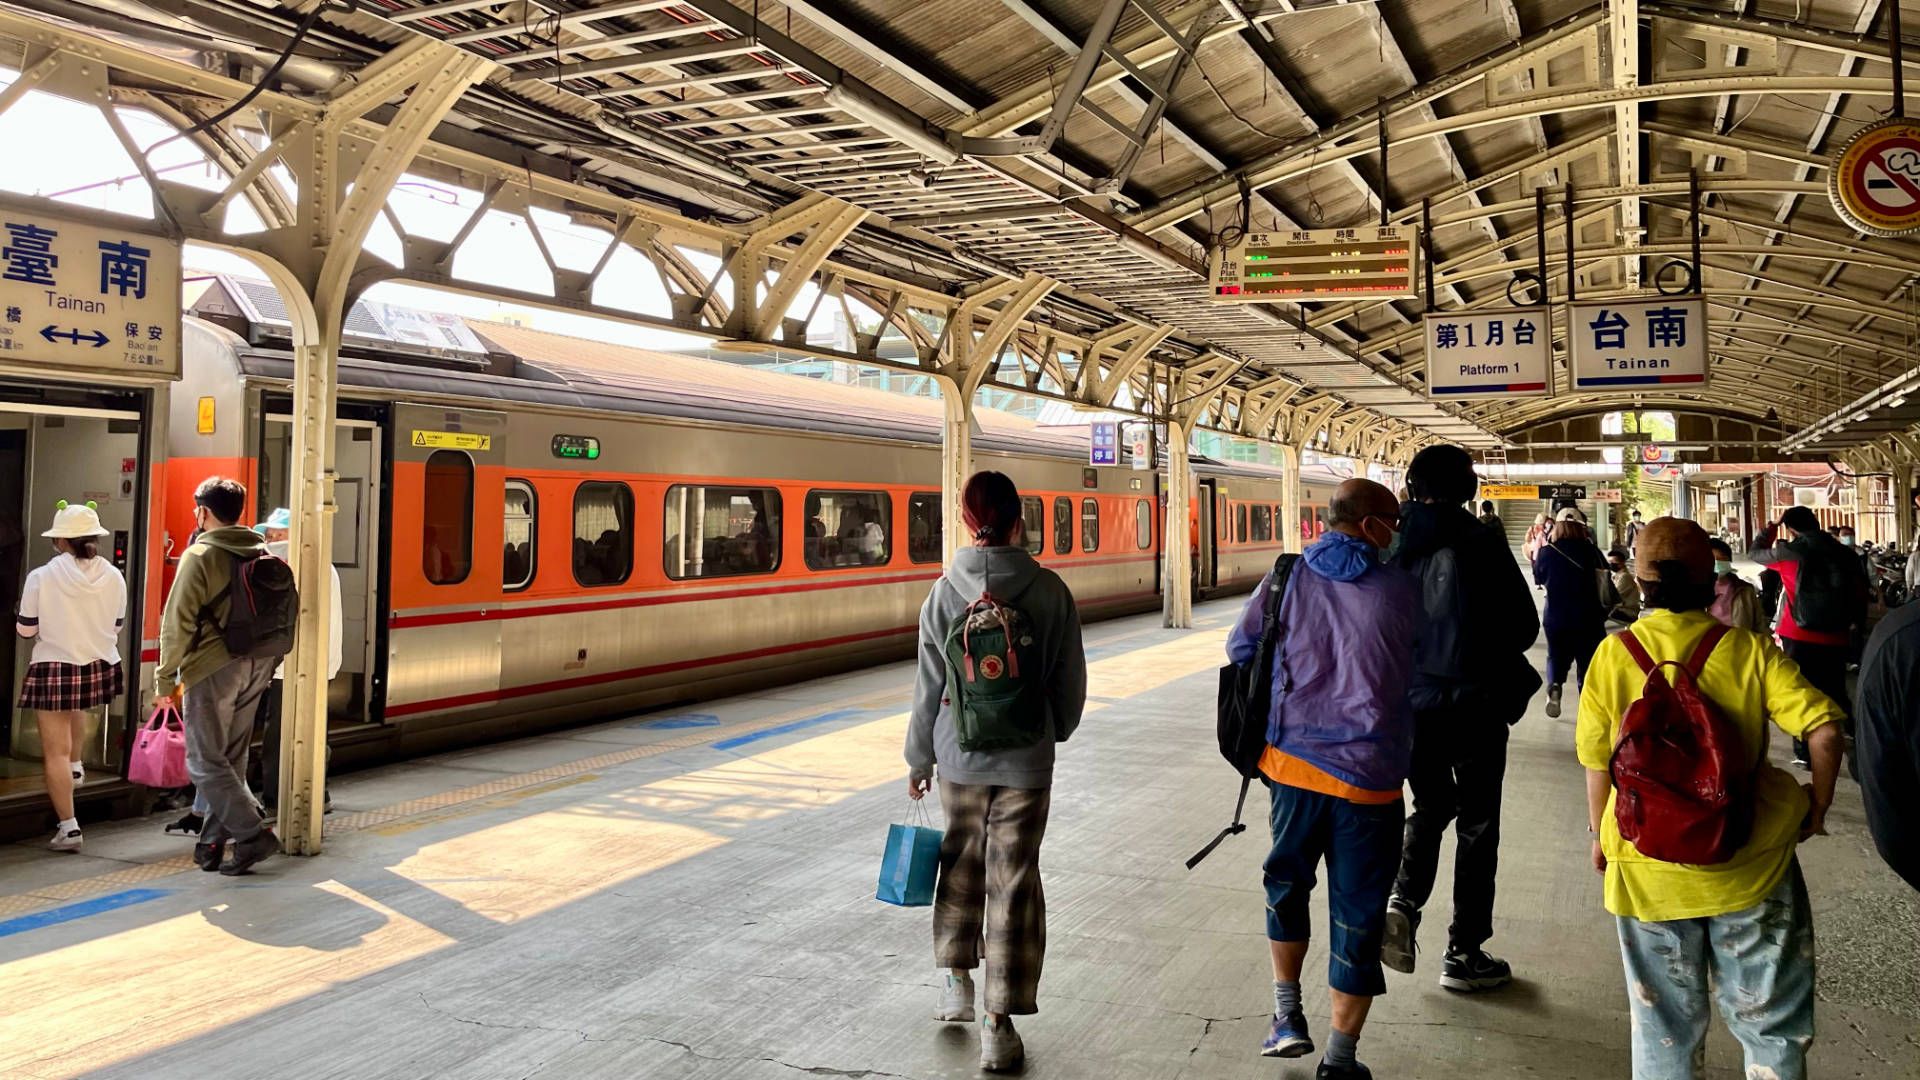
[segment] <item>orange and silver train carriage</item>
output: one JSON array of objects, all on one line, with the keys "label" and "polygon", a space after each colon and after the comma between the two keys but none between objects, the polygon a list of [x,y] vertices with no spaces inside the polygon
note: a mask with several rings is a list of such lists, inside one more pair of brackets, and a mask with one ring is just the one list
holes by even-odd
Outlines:
[{"label": "orange and silver train carriage", "polygon": [[[784,682],[910,654],[920,605],[940,569],[939,402],[496,324],[358,305],[370,325],[342,351],[333,560],[342,580],[344,663],[328,694],[336,765],[359,763]],[[139,593],[142,669],[124,706],[89,746],[89,761],[120,774],[129,717],[149,694],[162,590],[192,528],[192,488],[208,475],[234,475],[249,487],[252,519],[287,501],[292,360],[271,319],[242,303],[222,316],[218,301],[197,306],[215,321],[187,318],[181,382],[130,395],[120,442],[102,441],[100,469],[126,484],[128,499],[103,506],[122,559],[145,529],[151,567]],[[1027,546],[1069,583],[1089,619],[1156,608],[1161,544],[1156,473],[1086,467],[1084,433],[983,410],[975,464],[1008,472],[1026,496]],[[1279,470],[1194,459],[1195,585],[1203,594],[1250,589],[1284,543]],[[1297,526],[1309,538],[1321,531],[1332,478],[1308,474]],[[142,454],[153,458],[149,527],[136,488]],[[6,416],[32,417],[25,404],[0,415],[0,475],[6,470]],[[9,571],[44,561],[34,546]]]}]

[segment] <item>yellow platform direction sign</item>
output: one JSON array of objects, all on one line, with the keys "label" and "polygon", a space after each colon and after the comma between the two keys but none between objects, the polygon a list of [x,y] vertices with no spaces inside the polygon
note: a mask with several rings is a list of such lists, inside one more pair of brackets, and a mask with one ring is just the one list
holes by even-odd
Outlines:
[{"label": "yellow platform direction sign", "polygon": [[487,434],[428,430],[413,430],[411,445],[418,448],[463,450],[474,452],[485,452],[491,449],[491,436]]},{"label": "yellow platform direction sign", "polygon": [[1482,484],[1479,490],[1479,498],[1485,500],[1533,500],[1541,497],[1539,485],[1529,484]]},{"label": "yellow platform direction sign", "polygon": [[1857,229],[1881,237],[1897,237],[1920,231],[1920,122],[1896,116],[1870,125],[1853,136],[1839,153],[1829,171],[1829,196],[1839,216]]}]

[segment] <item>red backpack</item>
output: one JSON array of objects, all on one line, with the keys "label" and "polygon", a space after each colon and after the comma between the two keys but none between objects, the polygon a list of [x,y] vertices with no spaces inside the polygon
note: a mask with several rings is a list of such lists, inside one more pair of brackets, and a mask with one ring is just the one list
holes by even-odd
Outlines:
[{"label": "red backpack", "polygon": [[[1716,624],[1702,639],[1684,666],[1675,661],[1656,662],[1629,629],[1619,632],[1618,639],[1647,676],[1642,696],[1627,708],[1609,769],[1615,792],[1615,815],[1620,835],[1645,856],[1666,862],[1707,865],[1725,863],[1749,840],[1754,816],[1753,780],[1756,767],[1737,728],[1697,686],[1698,675],[1729,627]],[[1677,672],[1671,685],[1661,669],[1671,665]]]}]

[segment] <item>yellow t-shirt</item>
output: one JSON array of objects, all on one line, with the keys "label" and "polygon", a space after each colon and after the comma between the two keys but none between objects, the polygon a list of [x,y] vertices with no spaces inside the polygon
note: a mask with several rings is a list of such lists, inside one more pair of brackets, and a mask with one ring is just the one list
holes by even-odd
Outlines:
[{"label": "yellow t-shirt", "polygon": [[[1755,906],[1776,887],[1788,869],[1809,804],[1800,784],[1786,772],[1763,762],[1755,780],[1756,812],[1752,838],[1729,862],[1712,866],[1668,863],[1643,856],[1620,836],[1610,794],[1600,836],[1608,860],[1603,899],[1608,912],[1645,921],[1666,921],[1724,914]],[[1842,716],[1839,706],[1813,687],[1769,636],[1731,628],[1708,660],[1697,685],[1741,731],[1756,761],[1761,758],[1769,721],[1796,738]],[[1575,739],[1579,761],[1590,770],[1606,771],[1626,708],[1641,696],[1646,676],[1618,640],[1610,637],[1597,649],[1583,685]],[[1653,659],[1685,662],[1716,619],[1704,611],[1678,613],[1655,608],[1633,623],[1632,630]]]}]

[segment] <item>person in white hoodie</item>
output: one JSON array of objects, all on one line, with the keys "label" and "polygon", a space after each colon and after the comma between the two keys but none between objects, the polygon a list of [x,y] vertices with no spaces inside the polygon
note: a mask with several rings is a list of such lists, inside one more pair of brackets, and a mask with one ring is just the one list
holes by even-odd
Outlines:
[{"label": "person in white hoodie", "polygon": [[42,744],[44,769],[49,796],[59,820],[48,846],[55,851],[78,852],[84,844],[74,805],[74,789],[85,778],[80,756],[87,711],[110,703],[123,689],[117,638],[126,614],[126,584],[120,571],[97,553],[98,538],[107,534],[92,503],[77,506],[59,502],[53,526],[42,534],[53,541],[55,557],[29,574],[22,589],[16,623],[19,636],[35,639],[30,662],[22,687],[18,707],[36,710]]}]

